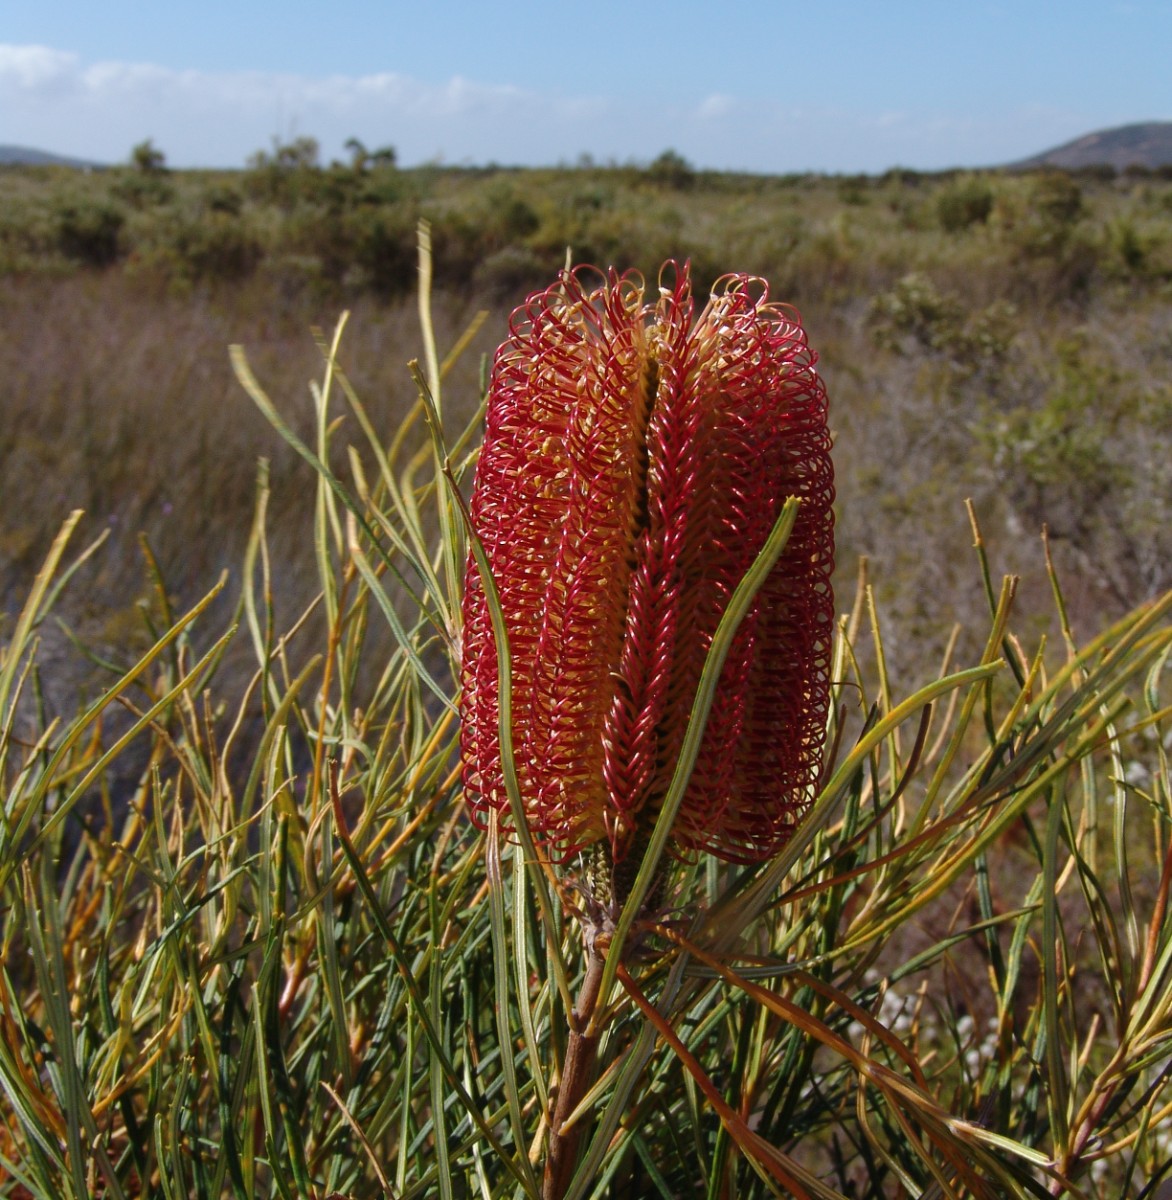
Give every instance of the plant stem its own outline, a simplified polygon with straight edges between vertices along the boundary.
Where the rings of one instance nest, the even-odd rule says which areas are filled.
[[[549,1149],[543,1177],[542,1200],[562,1200],[570,1183],[585,1122],[580,1119],[563,1132],[563,1126],[593,1083],[600,1032],[593,1025],[593,1016],[602,982],[605,957],[591,940],[588,945],[587,966],[576,1007],[570,1018],[570,1031],[554,1113],[550,1125]]]

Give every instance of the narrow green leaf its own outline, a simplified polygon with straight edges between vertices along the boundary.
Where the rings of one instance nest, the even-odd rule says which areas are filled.
[[[502,871],[498,819],[495,810],[490,813],[485,862],[489,896],[493,953],[492,958],[494,997],[494,1013],[514,1146],[521,1171],[527,1178],[531,1192],[536,1195],[537,1187],[526,1153],[527,1141],[521,1110],[521,1102],[513,1050],[513,1035],[509,1025],[509,1017],[512,1007],[509,985],[509,966],[511,958],[506,913],[505,884]],[[523,947],[513,949],[523,954]],[[519,878],[514,886],[519,886]]]
[[[687,726],[671,781],[659,812],[639,869],[619,917],[605,966],[600,992],[601,1002],[605,1004],[613,988],[616,972],[625,952],[626,940],[653,882],[691,778],[724,664],[740,624],[785,548],[798,515],[799,500],[790,496],[785,502],[763,547],[730,598],[713,637],[701,673]]]
[[[1047,1107],[1054,1130],[1055,1145],[1063,1149],[1068,1143],[1070,1090],[1062,1055],[1063,1040],[1059,1014],[1059,952],[1066,958],[1061,941],[1057,891],[1059,839],[1065,814],[1064,800],[1060,795],[1052,793],[1046,827],[1043,862],[1042,915],[1043,1010],[1047,1082]]]

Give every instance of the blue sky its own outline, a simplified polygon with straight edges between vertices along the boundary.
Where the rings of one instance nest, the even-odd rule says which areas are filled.
[[[238,166],[275,137],[315,136],[326,159],[342,155],[346,137],[397,148],[401,162],[542,164],[579,159],[647,161],[670,146],[701,167],[763,171],[880,171],[896,164],[925,169],[1010,162],[1089,131],[1139,120],[1172,118],[1172,0],[985,3],[980,0],[814,0],[800,7],[785,0],[536,2],[519,0],[510,5],[450,0],[315,0],[151,0],[0,0],[0,141],[103,161],[123,161],[134,144],[150,136],[174,166]]]

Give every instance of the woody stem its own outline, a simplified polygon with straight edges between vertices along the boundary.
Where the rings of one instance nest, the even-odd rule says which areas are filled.
[[[563,1200],[572,1177],[585,1121],[578,1120],[565,1130],[564,1125],[593,1083],[600,1032],[593,1026],[592,1019],[599,996],[605,958],[603,953],[590,942],[588,949],[587,967],[575,1009],[570,1015],[570,1031],[550,1131],[549,1149],[543,1177],[542,1200]]]

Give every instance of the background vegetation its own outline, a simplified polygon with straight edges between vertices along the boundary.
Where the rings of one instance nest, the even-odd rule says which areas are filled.
[[[231,380],[224,345],[243,342],[304,433],[316,350],[308,331],[353,309],[346,366],[380,427],[389,431],[414,393],[402,361],[419,351],[413,304],[416,220],[433,222],[436,321],[443,341],[483,308],[488,311],[451,393],[469,414],[476,404],[479,359],[501,341],[509,308],[553,277],[571,246],[576,260],[656,271],[665,257],[691,257],[699,287],[729,269],[758,272],[804,315],[830,387],[838,449],[842,567],[848,578],[861,554],[880,567],[897,663],[913,666],[935,653],[941,607],[967,625],[980,609],[951,549],[967,535],[963,501],[971,496],[1007,569],[1037,568],[1036,536],[1045,522],[1067,581],[1075,626],[1087,628],[1172,584],[1172,467],[1162,449],[1172,431],[1172,178],[1138,172],[919,175],[897,170],[877,179],[708,175],[669,152],[649,166],[546,170],[395,169],[392,151],[352,146],[352,162],[319,167],[315,144],[307,139],[257,155],[246,172],[168,173],[150,143],[136,148],[131,167],[101,172],[19,167],[0,169],[0,404],[0,593],[11,612],[64,511],[81,506],[91,529],[109,527],[110,544],[88,569],[85,607],[66,607],[91,641],[124,637],[115,615],[142,592],[136,537],[145,531],[173,589],[186,598],[214,571],[236,567],[250,524],[256,458],[271,457],[278,604],[297,609],[312,571],[302,529],[304,483]]]
[[[263,154],[242,174],[171,174],[142,146],[132,167],[99,174],[13,167],[0,172],[0,566],[6,611],[0,667],[0,882],[6,907],[0,956],[1,1195],[395,1196],[536,1194],[543,1108],[557,1070],[581,963],[573,915],[530,857],[488,843],[465,822],[454,771],[450,673],[461,536],[420,395],[439,396],[454,478],[468,481],[483,364],[527,287],[549,282],[566,255],[654,272],[665,256],[692,257],[700,285],[727,269],[758,271],[801,309],[830,388],[838,443],[841,632],[833,764],[819,817],[783,861],[749,873],[675,863],[665,884],[678,921],[656,922],[618,976],[575,1196],[1151,1196],[1172,1165],[1168,1140],[1172,967],[1167,608],[1172,558],[1172,180],[1135,173],[770,178],[707,176],[669,153],[649,167],[407,172],[357,146],[353,163],[323,168],[306,142]],[[434,221],[433,325],[417,325],[415,222]],[[60,522],[73,507],[87,511],[69,533],[103,539],[72,568]],[[339,350],[322,334],[341,307],[353,310]]]

